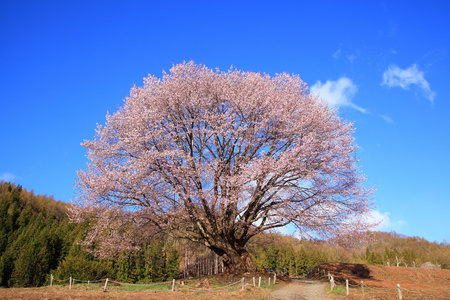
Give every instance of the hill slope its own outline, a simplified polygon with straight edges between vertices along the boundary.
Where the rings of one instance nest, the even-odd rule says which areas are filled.
[[[397,283],[401,286],[403,296],[407,299],[424,299],[433,298],[426,296],[450,297],[450,270],[446,269],[430,269],[382,266],[378,265],[373,266],[358,264],[332,263],[326,263],[316,266],[315,271],[310,277],[315,278],[327,278],[329,272],[330,274],[339,285],[344,285],[347,278],[350,284],[359,286],[351,290],[350,295],[357,297],[361,296],[361,291],[360,286],[362,280],[365,286],[365,296],[393,298],[397,295]]]
[[[50,270],[55,269],[68,252],[71,242],[68,237],[74,229],[74,225],[70,224],[65,214],[68,205],[50,197],[37,195],[13,184],[0,182],[0,286],[38,286],[44,283]]]

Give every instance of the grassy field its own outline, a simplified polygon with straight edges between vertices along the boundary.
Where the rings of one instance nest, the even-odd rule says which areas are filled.
[[[253,287],[252,278],[247,278],[244,290],[242,290],[242,283],[240,278],[234,278],[212,277],[205,280],[206,278],[191,280],[178,281],[173,292],[171,283],[161,284],[118,284],[113,282],[109,283],[106,291],[104,291],[104,283],[86,284],[75,284],[70,290],[68,285],[59,285],[51,287],[29,288],[18,288],[0,289],[0,299],[94,299],[125,299],[129,300],[140,299],[166,299],[170,300],[181,299],[256,299],[270,299],[269,293],[276,287],[267,285],[267,277],[262,281],[261,288]],[[281,282],[276,285],[281,285],[286,284]]]
[[[89,289],[78,287],[70,290],[66,287],[43,287],[39,288],[22,288],[0,289],[0,299],[43,299],[110,299],[125,299],[129,300],[140,299],[166,299],[170,300],[181,299],[247,299],[270,299],[269,294],[271,290],[267,289],[247,287],[244,291],[240,290],[227,290],[207,289],[185,290],[177,290],[173,292],[169,290],[154,290],[150,289],[140,290],[132,290],[110,289],[105,292],[100,288],[96,289]]]
[[[166,299],[171,300],[180,299],[193,300],[203,299],[207,300],[222,299],[270,299],[270,294],[274,289],[288,285],[289,280],[283,281],[278,278],[276,286],[272,285],[268,286],[268,274],[262,278],[261,287],[253,287],[252,275],[247,277],[244,290],[242,290],[242,282],[240,277],[233,277],[217,276],[206,278],[183,280],[177,280],[174,292],[171,283],[157,284],[120,284],[112,281],[108,283],[107,291],[104,291],[104,282],[85,284],[76,284],[70,290],[68,284],[50,287],[32,288],[6,288],[0,289],[0,299],[28,299],[33,300],[44,299],[124,299],[128,300],[141,299]],[[327,295],[331,299],[361,299],[362,295],[360,284],[363,280],[365,287],[364,298],[371,299],[398,299],[397,283],[401,285],[403,299],[435,299],[439,297],[450,298],[450,270],[444,270],[396,267],[357,265],[358,264],[328,263],[317,266],[322,270],[317,274],[311,276],[316,279],[327,281],[328,271],[335,278],[337,286],[332,293],[328,287]],[[350,288],[350,295],[346,297],[345,282],[346,278],[354,286]],[[259,274],[254,277],[257,286]]]

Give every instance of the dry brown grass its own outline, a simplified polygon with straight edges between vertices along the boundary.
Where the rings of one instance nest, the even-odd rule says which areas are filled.
[[[129,300],[152,299],[165,299],[169,300],[182,299],[190,300],[205,299],[209,300],[216,299],[270,299],[269,295],[272,289],[257,288],[246,286],[244,291],[238,288],[233,290],[229,290],[225,288],[204,288],[178,289],[173,292],[169,290],[139,290],[131,291],[121,290],[113,287],[104,292],[102,287],[98,286],[94,288],[90,287],[79,286],[69,290],[68,286],[56,286],[54,287],[26,288],[6,288],[0,289],[0,299],[28,299],[33,300],[37,299],[41,300],[50,299],[89,299],[93,300],[100,299],[125,299]]]
[[[360,284],[362,280],[364,284],[371,288],[365,288],[364,295],[366,299],[398,299],[397,283],[401,285],[403,299],[439,299],[435,297],[444,297],[444,299],[450,299],[450,270],[446,269],[430,269],[382,266],[373,266],[353,264],[335,263],[326,263],[318,266],[319,268],[330,272],[330,273],[341,286],[345,284],[347,278],[351,284]],[[350,290],[350,295],[347,299],[360,299],[362,295],[361,287],[355,287]],[[339,299],[339,296],[334,297]]]

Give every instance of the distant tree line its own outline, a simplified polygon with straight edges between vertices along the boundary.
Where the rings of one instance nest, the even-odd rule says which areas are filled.
[[[179,253],[172,243],[161,236],[156,236],[148,243],[139,245],[140,250],[132,253],[123,253],[115,259],[98,259],[85,251],[79,243],[85,236],[89,224],[77,224],[69,223],[67,216],[68,203],[56,201],[51,197],[38,195],[12,183],[0,182],[0,285],[5,287],[26,286],[41,286],[48,283],[51,272],[57,278],[65,279],[71,277],[81,280],[94,280],[107,277],[128,282],[138,282],[161,281],[178,277],[179,269]]]
[[[439,244],[435,242],[432,243],[423,238],[417,237],[410,237],[393,232],[388,233],[384,232],[368,232],[370,244],[366,246],[366,251],[362,258],[365,263],[370,264],[381,264],[389,266],[420,267],[430,263],[445,269],[450,269],[450,244],[444,242]]]
[[[70,223],[66,213],[71,204],[58,201],[48,196],[36,195],[18,185],[1,181],[0,186],[0,285],[4,287],[29,286],[40,286],[48,284],[50,273],[56,278],[65,279],[70,276],[80,280],[95,280],[107,277],[118,281],[134,283],[162,281],[187,276],[211,275],[223,271],[223,265],[219,258],[204,246],[181,240],[175,240],[166,235],[156,234],[137,246],[138,251],[124,252],[112,259],[99,259],[89,253],[80,242],[87,235],[89,223],[78,224]],[[428,261],[444,268],[450,268],[450,245],[443,243],[431,243],[422,238],[403,236],[395,233],[367,232],[367,242],[351,248],[344,248],[338,244],[328,241],[300,240],[296,238],[275,233],[265,233],[253,238],[247,246],[253,262],[255,270],[277,271],[290,276],[303,276],[317,264],[334,261],[409,267],[419,267]]]
[[[440,244],[417,237],[409,237],[392,232],[372,232],[368,231],[363,242],[351,247],[344,247],[332,241],[322,241],[300,240],[291,236],[272,234],[255,238],[251,244],[251,251],[257,268],[276,270],[287,274],[292,277],[307,275],[308,271],[318,264],[328,262],[337,262],[406,267],[423,267],[432,265],[450,269],[450,245],[444,242]]]

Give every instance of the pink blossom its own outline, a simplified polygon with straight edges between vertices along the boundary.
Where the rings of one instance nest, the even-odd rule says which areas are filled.
[[[281,74],[273,76],[233,69],[226,72],[214,71],[191,62],[176,65],[160,79],[150,76],[144,79],[144,87],[133,87],[122,107],[115,113],[106,117],[106,124],[98,127],[95,139],[81,144],[87,149],[89,161],[87,168],[78,172],[78,187],[82,204],[73,209],[72,220],[78,221],[92,213],[92,207],[96,207],[100,213],[96,227],[86,240],[87,245],[102,239],[106,227],[111,245],[101,245],[105,249],[132,244],[137,237],[126,221],[133,221],[134,231],[142,233],[146,225],[151,224],[176,236],[203,243],[221,255],[242,254],[249,239],[258,233],[293,223],[303,234],[315,236],[336,236],[341,232],[366,230],[370,225],[358,219],[372,208],[371,191],[362,186],[364,178],[358,171],[352,125],[343,120],[323,100],[310,94],[307,86],[297,75]],[[347,221],[352,219],[361,221],[355,223]]]

